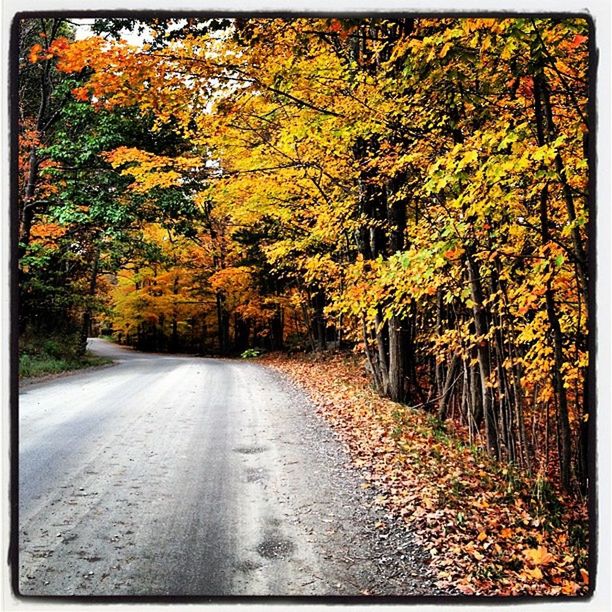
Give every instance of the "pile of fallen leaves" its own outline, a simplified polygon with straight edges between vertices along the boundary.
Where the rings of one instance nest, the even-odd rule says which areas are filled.
[[[588,546],[588,516],[586,504],[557,493],[543,480],[516,474],[474,446],[469,446],[462,432],[448,423],[441,424],[425,412],[379,397],[369,385],[362,364],[357,357],[341,354],[289,357],[276,355],[266,357],[266,364],[279,369],[308,391],[319,411],[348,446],[354,465],[361,470],[364,488],[372,487],[378,503],[403,519],[422,547],[428,551],[432,568],[437,572],[437,586],[470,595],[582,595],[588,592],[587,550]]]

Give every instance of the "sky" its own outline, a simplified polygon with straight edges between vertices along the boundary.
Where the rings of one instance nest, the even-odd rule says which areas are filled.
[[[78,41],[93,35],[90,25],[94,24],[92,19],[73,19],[72,22],[77,25],[75,36]],[[126,42],[132,45],[139,46],[147,41],[148,28],[146,28],[142,35],[137,32],[133,32],[124,29],[121,33]]]

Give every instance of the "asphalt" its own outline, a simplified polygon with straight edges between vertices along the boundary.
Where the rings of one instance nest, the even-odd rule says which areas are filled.
[[[438,593],[427,570],[426,560],[410,536],[375,504],[371,492],[361,489],[359,474],[350,467],[348,454],[302,392],[273,371],[250,360],[229,360],[141,353],[93,338],[89,350],[115,360],[115,365],[23,387],[19,399],[19,494],[18,577],[20,594],[40,596],[188,596],[429,595]]]

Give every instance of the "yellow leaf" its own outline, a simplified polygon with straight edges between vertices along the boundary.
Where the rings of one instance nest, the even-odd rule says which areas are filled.
[[[435,509],[435,505],[432,500],[426,497],[425,497],[422,502],[423,507],[424,507],[428,510],[433,510]]]
[[[487,535],[485,531],[481,531],[477,537],[478,542],[479,541],[482,541],[486,539],[487,537]]]
[[[537,580],[541,580],[543,578],[543,574],[539,567],[537,567],[533,569],[528,569],[523,572],[523,574],[528,576],[533,579]]]
[[[440,57],[443,58],[445,57],[451,47],[451,43],[449,42],[448,42],[444,44],[440,52]]]
[[[580,586],[576,583],[572,581],[565,581],[562,587],[561,592],[566,595],[574,595],[580,590]]]
[[[554,556],[549,553],[545,547],[540,546],[536,549],[529,549],[525,550],[523,554],[527,561],[531,564],[535,566],[544,565],[548,565],[554,560]]]

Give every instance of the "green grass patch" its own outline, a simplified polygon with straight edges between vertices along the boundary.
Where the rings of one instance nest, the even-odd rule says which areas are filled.
[[[242,352],[241,357],[241,358],[245,359],[256,358],[260,356],[264,353],[263,349],[257,348],[249,348]]]
[[[110,359],[87,354],[81,356],[79,349],[78,333],[53,334],[35,333],[30,331],[20,337],[19,362],[19,378],[33,378],[52,374],[56,374],[111,363]]]
[[[104,365],[112,362],[112,360],[107,358],[86,355],[79,359],[67,359],[54,357],[47,354],[31,355],[26,353],[19,356],[19,377],[24,378],[37,377],[50,374],[54,374],[77,370],[89,367]]]

